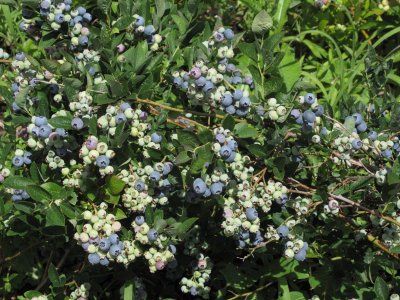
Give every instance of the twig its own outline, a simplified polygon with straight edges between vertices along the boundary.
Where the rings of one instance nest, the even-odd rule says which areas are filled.
[[[245,298],[253,294],[263,290],[267,288],[273,284],[274,282],[273,280],[265,285],[258,288],[253,291],[247,292],[242,294],[238,294],[233,297],[227,299],[229,300],[233,300],[241,298]],[[233,293],[232,291],[231,293]]]

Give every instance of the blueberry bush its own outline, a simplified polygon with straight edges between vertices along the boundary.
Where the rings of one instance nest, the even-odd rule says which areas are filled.
[[[273,299],[293,300],[308,299],[400,299],[400,73],[400,18],[400,2],[384,0],[302,0],[180,1],[158,0],[150,1],[0,0],[0,92],[1,108],[0,167],[0,294],[3,299]]]

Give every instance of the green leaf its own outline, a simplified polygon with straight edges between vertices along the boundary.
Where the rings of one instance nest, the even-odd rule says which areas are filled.
[[[179,165],[183,164],[191,160],[191,158],[188,153],[188,151],[183,151],[179,153],[178,154],[175,158],[174,163],[174,164]]]
[[[19,176],[11,176],[6,178],[3,184],[6,187],[16,189],[24,189],[28,186],[31,185],[35,185],[34,181],[30,178]]]
[[[178,15],[173,15],[171,16],[174,21],[178,27],[179,32],[181,35],[185,34],[188,25],[188,21],[183,17]]]
[[[191,173],[194,174],[200,173],[206,166],[206,165],[211,163],[214,154],[211,147],[211,143],[208,143],[195,149],[193,160],[191,167]]]
[[[291,91],[295,83],[299,80],[301,72],[301,60],[297,59],[289,48],[285,51],[285,55],[283,59],[279,65],[279,72],[283,79],[283,81],[286,87],[286,91]]]
[[[29,86],[22,88],[17,94],[15,98],[15,100],[16,104],[20,107],[24,107],[26,106],[26,102],[28,94],[30,90]]]
[[[46,59],[42,59],[41,62],[44,67],[49,71],[52,73],[57,73],[59,68],[61,66],[59,62],[55,60]]]
[[[107,177],[106,186],[107,190],[113,195],[118,195],[121,193],[125,186],[125,182],[116,176],[114,175]]]
[[[226,115],[222,122],[222,126],[224,129],[228,129],[232,131],[233,131],[236,123],[235,122],[234,118],[230,115],[228,115],[230,114]]]
[[[379,300],[387,300],[389,297],[389,289],[387,284],[382,278],[378,276],[375,281],[374,285],[374,289],[375,293]]]
[[[251,154],[255,155],[257,157],[266,157],[265,147],[261,145],[257,144],[251,144],[247,146],[247,148]]]
[[[186,131],[182,130],[178,132],[178,142],[186,148],[192,149],[200,145],[200,142],[197,137],[195,133],[188,131]]]
[[[135,284],[133,280],[130,280],[124,284],[123,289],[123,300],[134,300],[135,298]]]
[[[292,0],[279,0],[277,4],[277,8],[275,13],[274,16],[274,21],[276,21],[277,22],[276,31],[280,31],[287,20],[287,11]]]
[[[71,122],[73,118],[72,117],[64,116],[56,116],[58,117],[51,118],[48,120],[49,124],[56,128],[72,129]]]
[[[65,226],[65,218],[58,206],[57,206],[53,204],[46,212],[46,227],[55,226]]]
[[[48,271],[48,277],[51,283],[56,286],[59,284],[59,276],[56,268],[52,262],[49,266]]]
[[[259,34],[263,34],[273,26],[273,21],[271,17],[265,10],[261,10],[255,17],[252,24],[252,31],[255,33]]]
[[[256,128],[249,124],[244,122],[242,122],[237,124],[236,124],[234,128],[234,133],[240,138],[255,138],[257,135],[258,134]]]
[[[97,6],[106,16],[108,12],[111,7],[111,5],[112,1],[110,0],[97,0]]]
[[[281,291],[281,297],[278,299],[285,300],[291,300],[290,292],[289,288],[288,283],[285,277],[280,277],[282,278],[278,278],[278,281],[279,287]]]
[[[38,186],[34,185],[27,185],[25,189],[26,191],[33,200],[41,202],[44,200],[46,201],[50,201],[52,197],[51,196],[46,190]]]
[[[186,234],[189,230],[194,224],[198,219],[199,218],[194,217],[192,218],[190,218],[179,224],[179,226],[177,228],[177,233],[182,236],[182,235]]]

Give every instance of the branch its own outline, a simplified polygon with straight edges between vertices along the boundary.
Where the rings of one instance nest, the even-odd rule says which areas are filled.
[[[273,284],[275,282],[273,281],[271,282],[270,282],[265,285],[258,288],[253,291],[247,292],[242,294],[238,294],[233,297],[227,299],[229,300],[233,300],[241,298],[246,298],[251,295],[258,292],[263,290],[267,288]],[[231,293],[233,293],[232,291]]]

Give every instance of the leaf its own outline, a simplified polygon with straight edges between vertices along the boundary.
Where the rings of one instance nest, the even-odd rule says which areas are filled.
[[[35,185],[29,185],[25,187],[25,189],[26,191],[33,200],[41,202],[44,200],[46,201],[50,201],[52,197],[51,196],[47,191],[40,187]]]
[[[282,278],[278,278],[278,281],[279,287],[281,291],[281,297],[278,299],[285,300],[291,300],[290,292],[289,288],[288,283],[285,277],[280,277]]]
[[[24,107],[26,106],[26,102],[28,94],[30,90],[29,86],[23,88],[16,94],[15,99],[16,104],[20,107]]]
[[[60,68],[60,63],[58,61],[54,60],[46,59],[42,59],[41,62],[44,67],[49,71],[52,73],[57,73],[59,68]]]
[[[174,161],[174,164],[179,165],[183,164],[191,160],[191,157],[189,156],[188,151],[183,151],[179,153],[176,157]]]
[[[266,157],[265,147],[261,146],[263,145],[255,144],[251,144],[247,146],[247,148],[249,151],[249,152],[258,157]]]
[[[125,182],[116,176],[115,175],[111,175],[113,176],[107,177],[106,186],[107,190],[113,195],[119,195],[124,188],[125,186]]]
[[[190,218],[179,224],[179,226],[177,228],[177,233],[180,235],[184,235],[194,224],[198,219],[199,218],[194,217],[192,218]]]
[[[230,114],[226,115],[222,122],[222,126],[224,129],[228,129],[232,131],[234,130],[234,127],[236,123],[235,122],[234,118],[230,115],[228,115]]]
[[[243,122],[235,125],[234,130],[235,135],[236,135],[240,138],[255,138],[257,135],[258,134],[256,128],[249,124],[244,122]]]
[[[5,179],[4,183],[3,183],[5,187],[16,189],[24,189],[28,186],[31,185],[35,185],[34,181],[30,178],[19,176],[10,176]]]
[[[181,130],[181,131],[178,132],[178,142],[185,147],[194,148],[199,145],[200,145],[200,142],[197,137],[193,132]]]
[[[389,289],[386,282],[380,277],[378,276],[375,281],[374,286],[374,290],[377,297],[381,300],[385,300],[389,298]]]
[[[126,282],[123,287],[123,300],[134,300],[135,298],[135,284],[133,280],[130,280]]]
[[[179,32],[182,36],[185,33],[188,26],[188,22],[184,17],[177,15],[173,15],[171,16],[175,23],[177,24]]]
[[[59,276],[56,268],[53,263],[51,263],[48,269],[48,277],[51,283],[56,286],[59,284]]]
[[[58,117],[51,118],[48,120],[49,124],[56,128],[72,129],[71,123],[72,119],[72,117],[64,116],[56,116]]]
[[[287,19],[287,11],[292,0],[279,0],[277,4],[277,8],[276,11],[274,15],[274,21],[278,22],[277,23],[276,30],[277,32],[281,30],[284,24],[286,23]]]
[[[65,220],[64,216],[61,211],[56,205],[52,205],[46,212],[46,227],[55,226],[65,226]]]
[[[102,13],[103,12],[106,16],[111,6],[112,1],[110,0],[97,0],[97,7],[101,9]]]
[[[255,33],[259,34],[263,34],[273,26],[273,21],[271,17],[265,10],[261,10],[255,17],[252,24],[252,31]]]
[[[211,145],[212,144],[208,143],[195,149],[193,160],[191,167],[191,173],[194,174],[200,173],[207,165],[211,163],[214,154],[211,148]]]
[[[290,92],[295,83],[299,80],[301,72],[301,60],[299,60],[295,57],[290,48],[288,48],[285,53],[285,55],[283,59],[279,65],[279,72],[283,79],[283,81],[286,87],[286,91]]]

